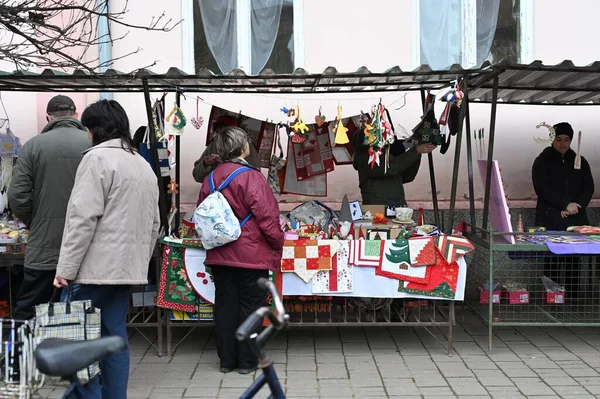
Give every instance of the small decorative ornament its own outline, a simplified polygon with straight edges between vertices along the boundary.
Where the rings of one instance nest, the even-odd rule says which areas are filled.
[[[337,110],[337,114],[336,127],[334,128],[335,136],[335,144],[343,145],[349,143],[349,139],[347,134],[348,130],[343,124],[342,119],[342,107],[338,105]]]
[[[177,194],[179,193],[178,189],[178,185],[173,178],[171,180],[167,187],[168,187],[168,194]]]
[[[296,118],[294,122],[291,126],[293,132],[292,141],[293,142],[298,144],[304,142],[307,138],[307,134],[309,130],[308,126],[305,124],[301,118],[300,111],[300,107],[298,107],[296,113],[295,111]]]
[[[168,134],[175,135],[183,135],[184,128],[187,124],[187,120],[183,112],[179,106],[175,105],[172,110],[166,118]]]
[[[197,97],[196,110],[196,116],[191,119],[191,122],[195,129],[199,130],[203,124],[205,122],[204,121],[203,117],[199,116],[199,103],[200,99],[201,98]]]
[[[541,127],[545,127],[548,129],[549,133],[549,138],[547,139],[540,138],[538,137],[534,137],[534,141],[538,144],[550,144],[554,141],[556,134],[555,129],[550,125],[545,122],[542,122],[535,126],[538,130]]]
[[[322,114],[322,107],[319,107],[319,112],[317,116],[315,116],[315,123],[316,123],[318,127],[320,127],[325,123],[326,119],[327,118],[323,115]]]

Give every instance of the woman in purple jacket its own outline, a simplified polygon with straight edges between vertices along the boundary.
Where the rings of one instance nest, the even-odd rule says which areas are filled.
[[[227,373],[237,369],[240,374],[247,374],[256,371],[258,360],[245,342],[239,344],[235,337],[235,332],[239,325],[252,313],[265,304],[267,293],[257,285],[258,278],[268,278],[269,270],[276,271],[280,269],[284,236],[279,224],[279,210],[277,201],[266,179],[259,170],[253,169],[237,175],[221,192],[227,200],[237,218],[241,220],[252,214],[249,220],[242,228],[242,233],[238,240],[220,247],[208,250],[205,264],[211,268],[215,286],[215,318],[217,347],[221,372]],[[240,167],[249,166],[245,159],[250,153],[248,140],[245,131],[237,127],[229,127],[214,137],[214,147],[216,154],[211,154],[207,161],[218,163],[213,175],[215,187],[219,186],[230,174]],[[209,183],[205,180],[200,193],[198,203],[202,202],[210,193]]]

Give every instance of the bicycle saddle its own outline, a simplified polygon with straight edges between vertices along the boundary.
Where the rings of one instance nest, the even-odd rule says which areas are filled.
[[[120,336],[111,336],[98,339],[85,341],[77,341],[62,339],[50,338],[43,341],[38,345],[35,351],[35,357],[38,370],[44,374],[50,376],[68,378],[73,376],[80,370],[109,355],[118,353],[123,351],[127,348],[127,344]]]

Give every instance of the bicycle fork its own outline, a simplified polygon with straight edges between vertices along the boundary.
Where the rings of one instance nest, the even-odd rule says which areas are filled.
[[[271,391],[270,399],[285,399],[285,395],[282,387],[279,381],[274,368],[272,364],[262,369],[263,373],[259,376],[242,396],[240,396],[240,399],[252,399],[261,389],[267,383]]]

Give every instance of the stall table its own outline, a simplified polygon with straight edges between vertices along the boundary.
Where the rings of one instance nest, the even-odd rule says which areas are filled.
[[[284,304],[291,317],[291,325],[299,327],[373,326],[447,327],[447,351],[452,352],[452,331],[454,320],[454,301],[463,301],[466,283],[467,263],[463,254],[473,250],[459,247],[464,238],[451,236],[439,236],[445,238],[439,243],[449,243],[451,249],[444,254],[454,258],[448,263],[433,244],[437,238],[431,237],[431,253],[439,255],[428,266],[416,267],[406,263],[404,268],[397,268],[395,273],[407,273],[404,277],[393,276],[397,258],[389,258],[393,254],[400,256],[396,249],[399,244],[398,240],[357,240],[353,241],[319,240],[285,241],[281,272],[275,272],[272,277],[284,298]],[[173,353],[172,327],[195,327],[212,325],[212,305],[214,301],[214,288],[209,271],[204,265],[205,251],[195,246],[185,245],[180,241],[162,238],[163,258],[157,303],[161,307],[168,309],[166,323],[167,356]],[[365,247],[377,247],[375,256],[365,251]],[[402,281],[398,278],[404,278],[421,284]],[[323,253],[334,248],[335,252]],[[427,292],[419,289],[427,286]],[[364,297],[375,300],[364,301]],[[394,299],[402,300],[392,303]]]
[[[516,244],[509,244],[504,237],[506,233],[486,232],[487,239],[482,239],[481,236],[467,235],[476,247],[469,264],[469,277],[467,288],[466,303],[489,327],[489,350],[493,349],[493,327],[510,326],[600,326],[600,289],[598,283],[596,253],[600,246],[600,240],[595,250],[590,251],[580,247],[579,243],[563,244],[573,246],[573,250],[561,255],[551,251],[547,245],[531,237],[552,239],[558,237],[580,237],[578,235],[539,233],[513,233],[516,237]],[[569,284],[565,292],[547,292],[542,279],[545,274],[552,274],[553,281],[564,287],[565,282]],[[496,292],[488,291],[481,293],[480,287],[491,281],[500,284]],[[514,286],[522,286],[525,290],[510,294],[504,287],[508,284]]]

